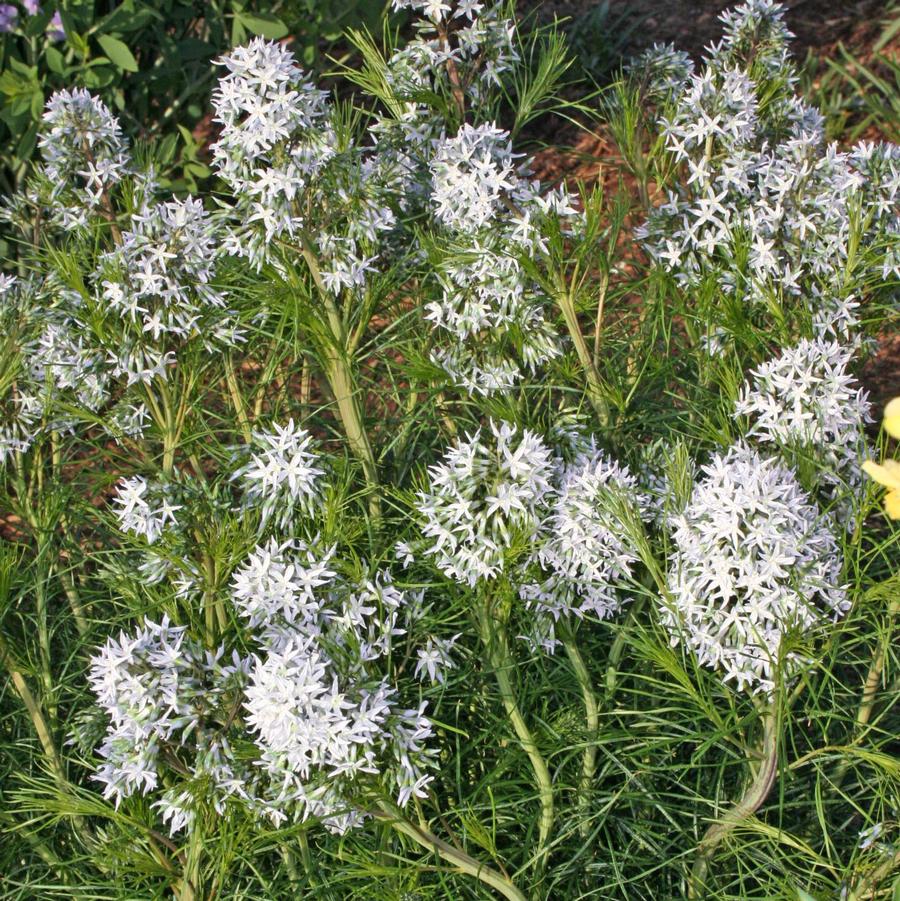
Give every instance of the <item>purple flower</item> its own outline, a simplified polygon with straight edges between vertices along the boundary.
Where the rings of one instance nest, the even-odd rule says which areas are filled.
[[[47,33],[52,41],[61,41],[66,39],[66,33],[61,18],[61,13],[57,10],[54,14],[47,26]]]
[[[18,9],[11,4],[0,4],[0,33],[10,32],[16,27],[18,16]]]
[[[38,14],[40,11],[40,7],[39,0],[21,0],[21,3],[27,15],[32,16]]]

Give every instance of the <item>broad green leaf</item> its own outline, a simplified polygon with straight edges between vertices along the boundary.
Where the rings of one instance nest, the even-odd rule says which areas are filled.
[[[90,89],[96,89],[106,87],[114,81],[116,76],[115,70],[106,65],[101,64],[90,68],[85,71],[83,78],[85,86]]]
[[[44,33],[52,16],[52,12],[40,12],[27,18],[24,30],[26,37],[33,38],[38,37]]]
[[[55,46],[48,46],[45,51],[45,57],[47,65],[51,72],[61,75],[64,73],[65,69],[64,59],[62,54]]]
[[[126,44],[118,39],[108,35],[98,35],[97,39],[104,52],[111,62],[123,71],[132,72],[138,72],[138,65],[136,60],[132,53]]]
[[[39,123],[35,120],[24,133],[17,146],[16,153],[17,158],[23,161],[29,159],[33,153],[37,137]]]
[[[274,15],[262,13],[253,13],[241,12],[240,19],[247,31],[271,40],[277,40],[288,34],[288,27]]]

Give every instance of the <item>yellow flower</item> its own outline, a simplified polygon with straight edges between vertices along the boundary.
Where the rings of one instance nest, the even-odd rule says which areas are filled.
[[[900,519],[900,462],[892,460],[885,460],[881,465],[870,460],[866,460],[862,466],[863,470],[878,483],[888,488],[885,498],[885,512],[891,519]]]
[[[891,437],[900,439],[900,397],[895,397],[885,407],[883,417],[883,426],[885,430]]]

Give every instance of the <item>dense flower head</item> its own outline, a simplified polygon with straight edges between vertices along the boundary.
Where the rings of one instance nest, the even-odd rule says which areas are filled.
[[[226,177],[258,162],[271,162],[269,154],[298,133],[311,133],[323,125],[328,113],[326,93],[315,88],[297,64],[292,53],[283,45],[260,37],[254,39],[246,46],[237,47],[219,61],[229,71],[220,80],[212,98],[217,120],[224,127],[220,139],[212,148],[214,157]]]
[[[99,205],[106,191],[118,182],[130,171],[131,163],[126,140],[123,136],[118,121],[103,102],[89,93],[86,89],[77,88],[55,92],[46,104],[39,143],[44,162],[44,173],[51,184],[54,196],[62,192],[71,185],[78,185],[83,198],[91,208]]]
[[[271,258],[271,244],[280,238],[293,238],[306,222],[300,210],[302,196],[335,153],[336,138],[329,122],[330,112],[325,93],[308,81],[289,50],[278,43],[257,38],[244,47],[237,47],[220,61],[227,69],[212,97],[216,119],[223,127],[218,141],[211,146],[214,164],[235,195],[235,226],[226,237],[224,247],[233,254],[246,256],[258,266]]]
[[[685,511],[672,519],[674,550],[668,572],[668,598],[662,601],[659,612],[675,643],[683,642],[696,654],[699,663],[721,671],[726,681],[734,681],[739,690],[768,693],[774,691],[781,665],[788,676],[802,662],[793,651],[785,659],[781,642],[789,632],[806,633],[845,614],[850,605],[840,581],[843,556],[830,524],[800,485],[795,474],[776,459],[763,457],[746,447],[737,446],[717,454],[703,469]]]
[[[391,672],[395,639],[404,636],[421,611],[421,592],[400,590],[385,570],[362,582],[347,578],[334,560],[334,548],[322,550],[297,540],[272,541],[256,548],[234,574],[231,596],[253,648],[248,656],[205,651],[187,627],[147,621],[137,633],[109,640],[92,660],[91,685],[110,723],[99,753],[104,760],[96,776],[117,804],[135,792],[150,796],[172,834],[191,824],[198,805],[208,799],[220,814],[230,802],[274,823],[317,817],[332,831],[342,832],[361,823],[368,814],[356,795],[373,790],[392,792],[400,807],[425,796],[435,753],[428,743],[434,732],[423,701],[406,707]],[[452,639],[439,644],[430,636],[420,653],[409,645],[435,682],[452,666]],[[174,754],[180,762],[177,780],[171,780],[170,762]],[[140,501],[144,486],[134,485]]]
[[[626,62],[625,71],[641,82],[642,96],[648,101],[659,104],[670,101],[683,90],[686,83],[694,71],[694,65],[688,53],[677,50],[673,44],[664,44],[656,43],[637,56]]]
[[[743,386],[735,408],[735,416],[749,417],[748,439],[790,450],[812,451],[818,459],[817,469],[820,480],[836,490],[849,483],[854,494],[862,484],[858,460],[867,455],[866,424],[872,421],[866,392],[860,388],[849,370],[854,350],[835,341],[804,339],[752,372],[750,378]]]
[[[158,484],[150,482],[142,476],[136,476],[129,478],[124,478],[118,483],[113,501],[116,506],[115,512],[122,530],[144,537],[149,545],[155,543],[166,529],[177,529],[178,523],[175,514],[181,508],[170,503],[164,487]]]
[[[242,332],[227,309],[225,295],[213,286],[220,236],[200,199],[188,197],[149,205],[134,214],[118,245],[101,258],[98,274],[103,301],[128,324],[134,327],[138,341],[158,345],[168,337],[183,341],[197,333],[208,348],[232,346],[242,340]]]
[[[595,447],[590,447],[569,463],[561,462],[556,479],[556,493],[549,511],[541,522],[534,553],[539,569],[538,580],[520,586],[520,594],[540,612],[554,617],[594,615],[600,618],[610,617],[621,608],[621,599],[616,587],[630,576],[638,557],[626,520],[629,513],[639,520],[648,515],[648,499],[639,492],[637,480],[628,469]]]
[[[561,351],[557,335],[545,315],[546,297],[537,290],[516,257],[510,253],[493,248],[489,238],[483,241],[476,239],[464,255],[446,260],[435,275],[442,291],[440,300],[430,301],[425,307],[425,319],[450,339],[449,343],[435,348],[431,357],[458,385],[473,393],[487,395],[512,388],[522,377],[524,368],[535,372],[538,366],[559,355]]]
[[[515,158],[507,132],[493,124],[473,126],[465,122],[454,137],[445,139],[438,143],[430,163],[432,174],[432,199],[437,220],[451,229],[466,232],[477,231],[491,220],[503,206],[503,199],[515,186]]]
[[[431,357],[460,388],[486,395],[510,389],[522,378],[525,370],[533,371],[560,353],[559,342],[547,317],[548,300],[518,259],[526,253],[538,261],[546,252],[543,223],[551,216],[566,223],[578,215],[565,189],[543,193],[539,182],[528,182],[525,171],[516,165],[508,133],[493,124],[475,126],[464,124],[455,136],[437,140],[431,160],[431,212],[441,231],[443,258],[436,261],[434,278],[441,297],[426,304],[426,319],[433,322],[440,340]]]
[[[304,624],[305,628],[311,631],[321,611],[322,597],[319,590],[333,582],[337,574],[328,565],[335,551],[333,547],[321,553],[302,541],[288,540],[280,543],[272,537],[266,545],[257,546],[244,563],[234,574],[232,584],[232,596],[236,609],[254,627],[281,621]]]
[[[386,571],[361,584],[346,581],[331,564],[334,548],[322,552],[302,543],[289,541],[280,546],[273,541],[265,548],[257,548],[233,580],[233,596],[240,612],[259,630],[259,649],[255,657],[246,694],[247,723],[261,751],[259,764],[275,791],[264,803],[264,811],[278,823],[292,807],[302,815],[322,818],[328,828],[342,833],[365,817],[352,803],[352,790],[359,776],[381,777],[396,792],[398,805],[405,806],[412,796],[423,798],[432,754],[425,744],[433,731],[423,703],[416,711],[401,707],[399,693],[378,664],[390,659],[394,638],[407,634],[402,622],[414,615],[420,599],[418,593],[398,590]]]
[[[51,274],[43,277],[20,278],[13,276],[0,276],[0,332],[5,342],[4,349],[16,362],[15,388],[0,399],[0,466],[10,453],[27,451],[36,440],[53,432],[64,435],[72,433],[80,423],[79,408],[95,413],[105,407],[110,400],[112,371],[103,349],[97,346],[83,320],[83,299],[77,292],[64,288]],[[119,423],[105,416],[98,423],[110,433],[122,434]],[[126,406],[120,402],[112,409],[120,411]]]
[[[762,68],[768,76],[785,75],[788,63],[788,43],[794,36],[784,24],[785,7],[775,0],[746,0],[742,4],[723,12],[719,17],[723,24],[723,38],[721,44],[714,48],[712,58],[723,56],[730,62]]]
[[[133,636],[122,632],[117,639],[111,637],[92,659],[89,681],[98,703],[110,719],[108,733],[98,753],[105,760],[94,777],[104,785],[104,797],[115,799],[116,805],[135,792],[147,795],[160,784],[160,754],[165,744],[185,748],[185,738],[190,735],[197,755],[192,763],[198,780],[211,777],[221,800],[238,790],[239,782],[223,772],[224,756],[230,756],[228,744],[220,736],[212,721],[225,698],[243,683],[247,664],[236,657],[227,660],[222,649],[210,654],[188,636],[186,626],[173,626],[166,617],[158,624],[148,620]],[[170,821],[170,830],[176,832],[189,822],[191,815],[183,803],[179,809],[167,804],[164,818]],[[218,768],[207,765],[218,758]]]
[[[487,430],[481,429],[450,447],[442,461],[429,469],[430,485],[419,493],[417,506],[422,534],[427,543],[426,553],[434,558],[438,569],[457,581],[473,586],[479,581],[493,578],[504,570],[506,556],[513,541],[530,542],[536,533],[542,512],[552,494],[552,466],[551,451],[536,434],[508,423],[491,421]]]
[[[709,52],[702,70],[690,76],[660,121],[667,148],[678,165],[679,180],[639,232],[653,258],[685,287],[696,288],[712,275],[723,292],[758,303],[779,295],[806,305],[820,334],[844,337],[856,324],[846,278],[847,255],[856,230],[861,245],[872,251],[858,271],[861,285],[868,270],[877,271],[882,279],[897,272],[897,183],[896,148],[878,149],[868,146],[846,153],[824,143],[824,118],[793,92],[798,77],[787,56],[789,33],[783,25],[781,5],[764,0],[753,0],[724,15],[726,38]]]
[[[319,457],[314,448],[314,442],[310,433],[291,419],[284,425],[274,424],[269,431],[256,430],[252,434],[248,461],[234,472],[232,478],[241,484],[245,507],[259,510],[263,526],[270,520],[282,528],[292,522],[297,513],[309,514],[314,504],[321,496],[321,477],[325,472],[316,465]]]
[[[84,408],[95,411],[107,398],[108,371],[101,353],[85,341],[79,324],[63,316],[53,319],[48,316],[46,323],[29,357],[29,375],[37,382],[44,385],[48,392],[69,390]]]

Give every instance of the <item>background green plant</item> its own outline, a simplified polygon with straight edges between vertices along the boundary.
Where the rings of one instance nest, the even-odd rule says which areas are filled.
[[[90,785],[90,754],[100,730],[83,677],[87,654],[110,633],[178,603],[122,567],[104,498],[116,477],[156,463],[90,436],[61,463],[47,457],[28,474],[29,515],[5,519],[0,554],[0,659],[7,676],[0,689],[0,898],[167,898],[184,848],[161,842],[148,804],[116,811]],[[649,621],[656,594],[649,566],[626,614],[613,622],[587,623],[577,635],[598,695],[600,724],[596,736],[585,729],[580,681],[566,655],[549,658],[515,646],[518,699],[553,774],[559,811],[546,879],[534,892],[546,899],[676,899],[684,897],[685,877],[705,828],[740,792],[761,727],[752,701],[734,695]],[[898,853],[900,795],[897,610],[900,531],[879,517],[873,491],[863,521],[843,536],[854,608],[816,655],[782,720],[779,788],[718,850],[712,898],[822,900],[838,897],[843,884],[861,887],[859,898],[899,897],[900,880],[888,874],[869,890],[865,883]],[[766,358],[770,340],[788,341],[791,325],[755,318],[739,305],[724,304],[712,286],[687,296],[672,280],[635,265],[632,247],[618,240],[624,219],[643,215],[641,200],[624,188],[585,195],[591,227],[582,246],[557,241],[559,271],[588,271],[571,292],[571,305],[599,367],[609,421],[600,436],[618,456],[636,466],[649,439],[695,453],[730,437],[729,406],[744,371]],[[324,511],[328,537],[374,560],[409,532],[406,505],[424,466],[454,437],[490,414],[542,429],[565,408],[592,417],[580,360],[571,349],[541,382],[528,385],[518,401],[449,400],[432,386],[423,361],[423,338],[400,298],[391,296],[381,310],[390,326],[367,330],[357,356],[378,362],[363,371],[376,456],[387,483],[403,487],[386,497],[384,534],[372,534],[360,499],[358,470],[347,453]],[[151,16],[132,30],[114,19],[72,19],[70,40],[87,44],[85,55],[67,43],[59,87],[98,74],[109,82],[95,87],[122,115],[127,131],[151,141],[154,159],[177,187],[206,178],[191,131],[202,118],[212,77],[206,57],[257,30],[277,36],[295,13],[279,8],[280,22],[228,5],[206,36],[174,38],[169,30],[188,6],[172,4],[172,21]],[[298,823],[278,830],[234,817],[222,822],[205,822],[203,880],[219,898],[403,899],[488,898],[485,890],[384,827],[338,838]],[[468,853],[518,875],[531,868],[538,807],[525,756],[501,713],[491,667],[474,635],[461,644],[459,667],[430,696],[445,755],[433,798],[422,803],[421,816],[459,838]],[[317,352],[289,298],[260,283],[225,273],[246,322],[267,302],[281,311],[271,327],[255,332],[241,360],[243,405],[255,417],[300,418],[336,453],[342,447],[331,406],[309,387],[309,363]],[[211,468],[227,461],[240,429],[220,375],[198,367],[180,458],[196,454]],[[669,179],[654,149],[640,140],[650,126],[634,108],[631,121],[613,123],[644,186]],[[131,52],[139,73],[110,39],[138,49],[145,37],[163,60],[168,41],[204,41],[212,51],[187,59],[193,79],[160,63],[159,83],[143,51]],[[470,612],[467,592],[415,576],[441,599],[426,623],[438,635],[462,631]],[[697,340],[724,315],[736,340],[730,352],[714,359],[696,352]],[[589,806],[574,804],[586,745],[598,752]],[[870,335],[897,322],[889,296],[878,296],[866,308]],[[303,59],[321,60],[321,41],[333,35],[329,7],[315,6],[322,23],[306,25],[317,49]],[[898,124],[889,92],[865,115],[885,133]],[[225,561],[234,556],[233,538],[209,526],[210,552]],[[24,684],[41,710],[55,752],[49,755],[21,689]],[[660,453],[657,460],[683,482],[684,452]],[[862,849],[858,833],[878,822],[887,824],[883,840]],[[0,509],[22,513],[19,492],[4,481]],[[70,611],[72,589],[88,619],[84,634]],[[864,689],[879,652],[883,667],[871,698]],[[27,97],[45,96],[49,82],[39,81]],[[37,117],[30,98],[23,122]],[[573,327],[559,314],[560,333]],[[28,265],[53,265],[38,255]],[[73,727],[83,740],[67,744]],[[510,635],[525,624],[513,618]]]

